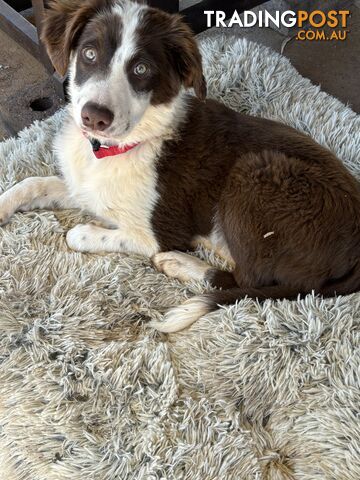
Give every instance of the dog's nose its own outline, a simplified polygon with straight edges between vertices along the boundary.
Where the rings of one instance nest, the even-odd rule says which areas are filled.
[[[109,127],[113,121],[114,115],[108,108],[92,102],[87,102],[82,109],[81,114],[82,121],[84,126],[91,128],[92,130],[103,131]]]

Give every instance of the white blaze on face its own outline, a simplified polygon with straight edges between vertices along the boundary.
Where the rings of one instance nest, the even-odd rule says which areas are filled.
[[[79,127],[82,127],[81,113],[82,109],[87,102],[92,102],[104,106],[114,113],[114,119],[112,124],[103,136],[119,140],[124,139],[142,119],[150,104],[151,93],[139,94],[132,89],[126,70],[127,63],[137,53],[136,32],[146,6],[124,0],[115,5],[112,9],[112,14],[120,17],[122,27],[120,44],[112,57],[109,67],[104,73],[98,71],[81,85],[76,84],[76,77],[77,59],[80,52],[74,52],[70,66],[70,76],[69,89],[74,118]]]

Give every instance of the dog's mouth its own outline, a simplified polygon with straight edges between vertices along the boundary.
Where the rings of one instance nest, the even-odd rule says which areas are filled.
[[[91,141],[98,141],[101,145],[108,146],[115,146],[119,144],[119,141],[109,136],[104,134],[101,132],[90,130],[91,129],[81,128],[83,135]]]
[[[98,140],[102,144],[108,146],[113,146],[124,143],[130,132],[132,127],[128,124],[125,129],[125,130],[120,132],[112,131],[110,127],[109,132],[105,132],[88,128],[83,125],[79,125],[82,132],[86,137]]]

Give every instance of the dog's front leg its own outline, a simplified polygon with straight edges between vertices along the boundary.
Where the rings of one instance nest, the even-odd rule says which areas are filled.
[[[14,186],[0,196],[0,225],[4,225],[16,211],[27,211],[36,209],[59,208],[76,208],[74,202],[69,195],[64,181],[53,175],[52,177],[30,177],[25,179]]]
[[[106,252],[122,252],[139,254],[148,256],[152,256],[160,250],[154,237],[146,231],[133,229],[125,231],[120,228],[114,229],[108,229],[92,224],[82,224],[76,226],[67,233],[67,243],[70,248],[77,251],[93,253]]]

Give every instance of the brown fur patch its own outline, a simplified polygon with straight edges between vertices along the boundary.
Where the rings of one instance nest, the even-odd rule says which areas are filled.
[[[177,139],[166,143],[158,165],[160,199],[153,215],[153,226],[162,250],[187,250],[196,235],[207,235],[216,227],[222,232],[236,265],[233,275],[238,286],[252,288],[283,286],[282,291],[307,293],[313,290],[322,294],[349,293],[360,288],[360,190],[357,182],[334,155],[307,136],[280,123],[239,114],[210,99],[204,104],[192,98],[187,120],[181,128]],[[212,273],[216,284],[223,283],[228,287],[232,284],[231,278]]]
[[[155,67],[152,81],[148,83],[147,91],[153,91],[151,104],[155,105],[167,103],[178,94],[181,84],[186,88],[194,88],[195,93],[199,99],[204,100],[206,96],[206,84],[202,70],[202,62],[200,53],[194,37],[189,27],[184,23],[179,15],[171,15],[156,9],[149,8],[144,13],[138,30],[137,41],[139,53],[138,57],[148,59]],[[135,58],[129,65],[129,72],[135,60]]]
[[[77,60],[75,82],[79,85],[83,83],[89,78],[94,75],[106,75],[108,71],[112,57],[121,44],[123,27],[121,19],[119,15],[114,15],[110,12],[105,12],[95,15],[85,26],[79,38],[78,45],[79,54]],[[82,49],[89,46],[95,48],[97,53],[97,61],[93,64],[88,62],[82,55]]]
[[[57,0],[49,3],[46,13],[43,25],[41,38],[45,45],[49,56],[55,68],[60,75],[65,75],[68,67],[71,52],[76,46],[79,38],[85,26],[95,14],[107,8],[111,8],[112,2],[105,0],[86,0],[80,3],[69,0]]]

